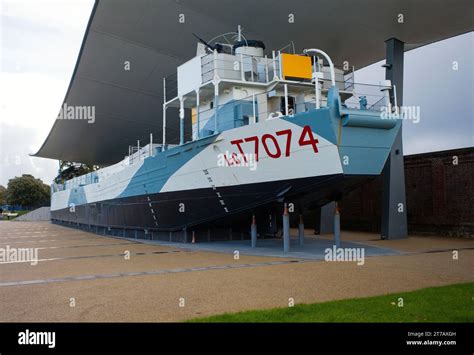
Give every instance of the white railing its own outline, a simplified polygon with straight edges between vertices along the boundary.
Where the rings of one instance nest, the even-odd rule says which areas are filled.
[[[62,184],[53,183],[51,186],[51,191],[55,192],[72,189],[91,184],[100,182],[102,180],[111,176],[124,169],[126,167],[138,163],[138,162],[156,154],[156,151],[161,151],[163,145],[150,143],[148,145],[141,147],[136,146],[132,147],[129,147],[129,154],[119,163],[79,176],[73,178],[66,181]]]
[[[382,85],[359,83],[353,83],[351,90],[349,90],[352,96],[342,101],[343,107],[354,109],[365,109],[371,111],[380,111],[384,107],[388,106],[386,90],[392,89],[392,87]]]
[[[240,54],[233,55],[227,54],[222,54],[216,55],[212,53],[201,57],[201,67],[202,83],[206,83],[212,81],[216,75],[221,79],[260,83],[268,83],[272,81],[275,76],[279,77],[279,58],[275,62],[266,56],[255,56]]]
[[[200,120],[198,120],[196,129],[200,132],[199,137],[203,138],[214,133],[215,126],[218,132],[257,122],[282,116],[287,112],[289,116],[309,111],[318,107],[327,107],[327,100],[328,90],[324,89],[322,91],[323,95],[319,98],[319,105],[316,105],[315,89],[309,88],[298,95],[298,98],[289,94],[285,100],[285,107],[280,111],[271,111],[266,107],[259,106],[259,101],[263,106],[267,102],[269,93],[273,93],[274,90],[265,92],[258,94],[253,94],[241,99],[228,102],[209,109],[199,111]],[[384,90],[389,88],[382,85],[377,85],[357,83],[352,83],[353,90],[340,91],[342,107],[359,110],[378,111],[387,106],[387,98]],[[336,86],[341,86],[342,82],[336,81]],[[235,117],[235,112],[240,112],[240,117]],[[237,105],[240,105],[240,110],[236,111]],[[216,125],[216,112],[218,112]],[[197,134],[194,137],[196,140]]]
[[[155,144],[151,143],[143,147],[135,146],[130,146],[129,149],[129,155],[125,157],[124,161],[126,165],[131,165],[139,161],[155,155],[155,150],[157,149],[161,150],[162,144]]]

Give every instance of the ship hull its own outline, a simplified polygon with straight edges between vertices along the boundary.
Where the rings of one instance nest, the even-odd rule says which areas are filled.
[[[296,215],[306,208],[315,208],[342,195],[373,176],[346,176],[339,174],[317,177],[277,181],[226,187],[215,189],[211,188],[143,195],[98,202],[52,211],[51,216],[53,222],[77,226],[98,227],[122,231],[117,235],[130,236],[126,230],[135,230],[144,231],[148,234],[154,231],[168,232],[201,230],[211,227],[227,228],[233,226],[234,232],[248,233],[253,213],[258,220],[267,222],[269,213],[274,212],[281,216],[283,211],[279,203],[284,200],[291,207],[290,214]]]
[[[267,218],[269,211],[281,215],[282,207],[274,208],[277,202],[292,203],[296,213],[301,209],[321,206],[330,200],[338,200],[355,186],[380,174],[389,155],[399,124],[386,124],[375,115],[364,112],[341,112],[333,108],[324,108],[295,115],[268,120],[230,130],[154,154],[133,164],[123,163],[98,171],[98,181],[81,184],[81,180],[77,180],[77,186],[70,186],[52,195],[51,214],[53,222],[81,226],[93,230],[115,231],[122,236],[136,236],[137,231],[146,235],[152,230],[166,239],[166,233],[185,232],[178,240],[187,241],[186,231],[194,231],[216,226],[248,231],[252,213],[258,215],[260,220]],[[135,235],[129,235],[128,231],[134,231]]]

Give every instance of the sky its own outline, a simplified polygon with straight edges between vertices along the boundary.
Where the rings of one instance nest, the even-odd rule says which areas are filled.
[[[0,184],[5,186],[10,178],[27,173],[40,178],[48,185],[57,174],[58,161],[28,156],[37,151],[47,136],[60,109],[71,78],[94,1],[90,0],[0,0],[0,180]]]
[[[0,184],[5,186],[10,178],[24,174],[31,174],[49,184],[57,174],[58,161],[32,157],[28,155],[37,152],[50,130],[59,111],[71,78],[94,1],[86,0],[0,0]],[[474,146],[474,88],[474,33],[473,32],[409,51],[405,53],[404,90],[404,106],[420,106],[420,122],[406,120],[403,127],[404,155]],[[355,77],[356,82],[377,83],[384,79],[383,61],[357,71]],[[455,62],[458,70],[454,70]]]

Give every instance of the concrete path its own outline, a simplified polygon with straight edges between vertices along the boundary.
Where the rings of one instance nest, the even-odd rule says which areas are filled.
[[[261,250],[268,248],[275,256],[245,255],[245,247],[240,241],[219,247],[220,251],[198,250],[199,245],[161,245],[101,236],[44,222],[0,222],[0,249],[4,251],[20,248],[36,248],[38,262],[0,263],[0,321],[137,321],[141,322],[178,321],[200,316],[263,308],[287,307],[290,297],[297,303],[307,303],[408,291],[426,287],[474,281],[474,241],[442,238],[412,238],[402,241],[378,241],[376,235],[343,232],[341,240],[349,246],[367,246],[369,255],[362,266],[354,262],[329,262],[305,255],[309,251],[297,251],[287,259],[281,256],[279,251],[271,251],[273,241],[260,244]],[[329,235],[321,238],[308,238],[308,248],[316,250],[330,244]],[[239,259],[233,258],[236,247],[241,250]],[[457,253],[458,258],[453,258],[453,248]]]

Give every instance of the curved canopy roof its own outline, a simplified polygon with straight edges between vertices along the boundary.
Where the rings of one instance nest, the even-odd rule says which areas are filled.
[[[162,130],[163,77],[176,72],[176,67],[194,56],[196,49],[196,39],[192,36],[193,32],[208,40],[219,34],[235,30],[238,24],[242,25],[247,38],[263,40],[268,50],[282,48],[293,40],[297,51],[310,47],[320,48],[328,53],[336,64],[347,61],[357,69],[383,59],[385,54],[384,41],[394,36],[406,43],[406,50],[471,31],[474,27],[472,19],[473,9],[472,0],[312,0],[96,0],[86,32],[78,60],[64,101],[69,106],[95,106],[95,124],[90,124],[82,120],[57,120],[43,145],[35,155],[41,157],[102,165],[114,164],[128,154],[128,145],[135,144],[138,138],[147,143],[150,132],[154,134],[155,142],[161,142]],[[167,141],[174,142],[178,136],[178,121],[175,114],[168,116]],[[125,61],[130,61],[130,70],[124,70]],[[399,14],[403,14],[403,23],[398,22]],[[184,23],[180,22],[180,14],[184,14]],[[290,14],[294,15],[294,22],[290,23]]]

